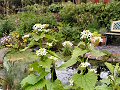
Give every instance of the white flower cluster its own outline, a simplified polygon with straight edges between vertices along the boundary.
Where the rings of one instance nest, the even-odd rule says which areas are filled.
[[[92,33],[88,30],[83,30],[85,31],[81,32],[81,39],[83,39],[88,38],[88,39],[92,37]]]
[[[45,56],[47,54],[47,50],[44,48],[40,48],[40,49],[36,51],[36,55],[39,56]]]
[[[68,41],[66,41],[61,44],[65,47],[72,47],[73,46],[72,42]]]
[[[79,65],[82,67],[86,67],[90,66],[90,63],[86,62],[83,62]]]
[[[53,60],[58,61],[58,58],[54,57],[55,56],[51,56],[48,58]]]
[[[44,31],[42,30],[49,26],[48,24],[36,24],[33,26],[33,30]],[[48,32],[50,30],[48,29],[45,31]]]

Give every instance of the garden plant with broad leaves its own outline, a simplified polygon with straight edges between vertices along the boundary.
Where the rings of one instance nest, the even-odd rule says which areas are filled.
[[[64,90],[103,90],[101,89],[107,90],[105,89],[111,90],[115,90],[119,88],[119,64],[115,64],[117,65],[115,66],[109,63],[105,63],[110,72],[111,73],[105,73],[105,75],[102,71],[101,74],[97,74],[97,70],[91,65],[93,64],[89,62],[89,58],[85,56],[88,52],[91,55],[95,56],[96,58],[104,56],[106,56],[106,53],[100,51],[95,49],[93,44],[91,44],[91,40],[93,36],[93,32],[92,34],[89,30],[84,30],[81,34],[80,42],[76,45],[74,45],[74,41],[65,41],[61,43],[62,49],[60,47],[58,51],[53,50],[52,47],[58,42],[54,36],[51,36],[52,29],[49,29],[49,25],[47,24],[36,24],[33,26],[33,30],[31,33],[27,33],[19,39],[16,36],[20,37],[16,32],[15,36],[17,40],[19,40],[20,42],[21,38],[23,43],[24,41],[24,47],[17,49],[21,52],[15,54],[19,57],[15,57],[19,60],[21,59],[25,59],[29,58],[34,60],[31,60],[34,62],[30,63],[29,64],[29,75],[22,80],[20,84],[21,84],[21,88],[25,90],[33,90],[37,89],[46,90],[57,90],[55,89]],[[74,66],[76,66],[75,68],[77,72],[69,79],[69,85],[66,85],[61,82],[57,77],[56,70],[65,70],[70,67],[74,68]],[[6,58],[6,62],[5,64],[8,71],[10,71],[7,62],[8,64],[7,56]],[[64,62],[63,64],[58,66],[55,64],[59,62],[60,61]],[[98,76],[99,76],[103,79],[102,80],[98,80]],[[28,54],[27,56],[23,55],[27,52],[32,52],[30,53],[26,53]],[[19,58],[20,56],[24,56],[23,58]],[[66,59],[63,57],[67,57],[67,60],[63,60]],[[14,57],[11,61],[13,62]],[[47,77],[51,76],[50,77],[50,78]],[[21,46],[23,45],[22,43]]]
[[[33,37],[33,39],[37,42],[41,42],[37,51],[36,49],[36,55],[39,59],[32,64],[30,66],[30,71],[31,71],[30,75],[29,75],[21,81],[21,86],[26,90],[42,89],[45,90],[55,90],[59,88],[59,90],[67,90],[71,89],[80,90],[93,90],[95,87],[97,81],[97,77],[96,70],[90,67],[91,65],[89,62],[88,58],[85,57],[86,52],[87,53],[90,53],[96,56],[96,57],[100,57],[106,55],[105,53],[95,50],[93,46],[91,46],[90,41],[90,39],[92,35],[90,35],[82,38],[85,38],[77,45],[79,46],[73,46],[73,43],[69,42],[71,41],[66,41],[62,43],[63,47],[64,47],[63,54],[63,55],[67,56],[71,55],[71,58],[65,62],[65,63],[58,67],[56,66],[56,62],[60,60],[62,60],[60,56],[56,53],[48,48],[45,47],[47,46],[42,44],[45,43],[43,38],[39,38],[40,39]],[[65,69],[72,66],[77,63],[80,63],[77,68],[77,72],[79,73],[74,74],[72,78],[70,80],[70,85],[67,86],[62,84],[60,80],[57,79],[56,73],[56,69],[60,70]],[[36,25],[32,27],[36,30],[35,31],[39,32],[45,30],[41,27],[45,27],[40,24],[36,24]],[[50,73],[51,77],[49,80],[47,77]],[[92,53],[94,52],[97,52],[97,54]],[[87,43],[86,41],[85,39],[87,39]],[[28,48],[28,47],[24,49],[24,50]],[[42,34],[41,32],[40,36]],[[81,36],[83,34],[82,32]],[[45,34],[44,37],[46,36]],[[35,32],[34,34],[36,34]],[[37,36],[39,37],[39,35]]]

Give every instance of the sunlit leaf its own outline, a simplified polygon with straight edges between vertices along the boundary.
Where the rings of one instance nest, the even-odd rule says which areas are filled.
[[[41,60],[39,63],[39,65],[43,67],[44,68],[48,68],[49,69],[51,67],[52,61],[51,59],[44,59],[46,60]]]
[[[61,69],[66,69],[68,67],[73,65],[77,62],[78,56],[82,56],[88,52],[87,50],[81,50],[81,49],[77,47],[73,50],[72,55],[72,57],[70,58],[71,59],[66,62],[65,61],[65,65],[64,63],[60,68]]]
[[[43,86],[44,88],[47,82],[46,80],[41,80],[34,85],[30,85],[24,88],[26,89],[23,90],[38,90],[43,88]]]
[[[65,90],[63,87],[63,86],[60,80],[56,79],[58,80],[55,80],[55,82],[52,82],[48,81],[47,84],[47,90]]]
[[[114,67],[111,63],[105,62],[105,64],[112,74],[114,73]]]
[[[21,81],[21,85],[23,88],[26,84],[30,84],[33,85],[38,82],[38,77],[37,77],[33,74],[31,74],[29,75]]]
[[[94,90],[95,85],[97,81],[97,75],[95,73],[91,72],[88,73],[84,75],[76,74],[75,74],[72,79],[73,79],[74,82],[77,87],[80,87],[84,89],[82,90]]]

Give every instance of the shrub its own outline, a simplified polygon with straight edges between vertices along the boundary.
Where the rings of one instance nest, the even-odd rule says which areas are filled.
[[[62,40],[72,41],[79,42],[80,40],[80,34],[81,30],[80,27],[76,27],[76,26],[73,27],[68,24],[67,25],[65,24],[62,25],[58,28],[60,29],[59,33],[63,33],[62,34],[63,37],[61,38],[65,38]]]
[[[52,12],[56,13],[60,11],[61,8],[62,10],[62,6],[59,4],[52,4],[49,6],[49,10]]]
[[[68,23],[71,25],[74,25],[72,24],[76,23],[75,15],[77,12],[76,6],[72,3],[70,2],[64,5],[63,6],[63,7],[60,11],[60,15],[63,22]]]
[[[23,13],[19,14],[19,16],[20,22],[18,23],[20,23],[18,29],[18,31],[22,32],[20,33],[22,34],[28,32],[30,32],[32,30],[32,26],[36,23],[38,23],[39,20],[36,14],[32,13]]]
[[[51,28],[52,27],[56,26],[55,27],[57,26],[57,21],[53,15],[52,13],[44,13],[46,14],[41,14],[39,18],[39,22],[42,24],[47,24],[45,23],[50,24]]]
[[[102,3],[95,4],[91,3],[87,3],[87,4],[82,3],[78,5],[75,5],[71,3],[64,4],[62,9],[60,10],[60,14],[62,21],[63,22],[68,23],[72,26],[77,25],[78,27],[78,24],[81,28],[82,29],[90,29],[88,28],[92,25],[90,24],[94,25],[94,23],[96,23],[95,27],[97,27],[97,29],[102,27],[106,27],[109,31],[110,30],[111,22],[112,21],[116,20],[120,20],[120,2],[113,2],[111,3],[107,5],[106,5]]]
[[[2,37],[4,35],[8,35],[10,32],[15,30],[15,27],[12,27],[15,25],[8,20],[3,20],[5,21],[1,21],[4,23],[0,24],[0,37]]]
[[[24,7],[27,12],[31,12],[39,14],[42,13],[46,13],[48,10],[47,6],[35,4],[33,5],[28,5],[25,7]]]

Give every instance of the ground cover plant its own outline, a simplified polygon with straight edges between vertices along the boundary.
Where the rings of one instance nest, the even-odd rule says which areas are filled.
[[[89,3],[85,4],[75,5],[70,2],[65,4],[53,4],[47,7],[47,6],[43,7],[35,4],[30,6],[25,7],[26,12],[15,14],[17,15],[11,15],[11,17],[6,17],[1,21],[7,20],[1,24],[0,23],[1,28],[0,30],[6,34],[1,34],[1,37],[4,36],[1,40],[0,44],[2,48],[9,48],[10,52],[4,57],[4,62],[3,64],[6,72],[5,89],[30,90],[57,90],[55,89],[64,90],[119,90],[120,86],[119,75],[120,68],[119,63],[115,64],[111,64],[105,61],[112,55],[107,52],[102,52],[94,48],[102,41],[101,34],[99,34],[101,27],[105,29],[105,30],[110,28],[110,21],[119,19],[119,2],[116,2],[105,5],[101,3],[97,4],[93,4]],[[64,84],[58,77],[57,74],[57,70],[62,71],[73,67],[76,71],[68,80],[68,84]],[[89,58],[91,55],[97,57],[95,58],[104,57],[105,59],[102,63],[104,67],[106,67],[107,71],[103,71],[99,72],[97,69],[101,67],[92,63],[97,61],[90,62]],[[60,65],[56,63],[62,62],[63,63]],[[86,57],[87,54],[90,54],[90,56]]]

